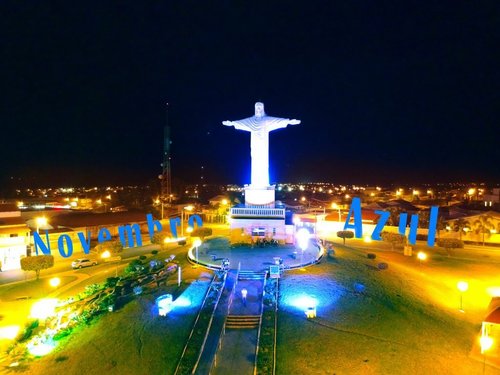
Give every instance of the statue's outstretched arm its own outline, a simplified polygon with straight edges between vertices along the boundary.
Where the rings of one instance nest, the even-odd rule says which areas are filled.
[[[268,126],[267,130],[271,131],[282,128],[286,128],[288,124],[289,125],[297,125],[301,123],[301,121],[296,119],[291,119],[275,118]]]
[[[234,126],[234,128],[238,130],[251,131],[251,129],[247,126],[237,121],[223,121],[222,124],[226,126]]]

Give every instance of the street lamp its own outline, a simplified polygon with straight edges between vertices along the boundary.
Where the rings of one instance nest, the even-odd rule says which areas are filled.
[[[195,245],[196,253],[196,262],[198,265],[198,249],[200,245],[201,247],[202,241],[200,239],[196,239],[193,244],[194,247]]]
[[[47,224],[47,218],[43,217],[38,217],[35,219],[36,225],[36,232],[39,233],[39,228],[42,226],[46,226]]]
[[[333,209],[337,209],[338,211],[338,220],[340,223],[341,219],[341,215],[340,208],[336,203],[332,203],[331,208]]]
[[[60,278],[56,277],[49,279],[49,283],[51,287],[56,288],[59,286],[61,281]]]
[[[423,260],[424,262],[427,258],[427,254],[421,251],[417,253],[417,257],[421,266]]]
[[[482,335],[480,338],[480,343],[481,353],[483,356],[483,374],[485,373],[486,353],[492,346],[493,344],[493,339],[490,337],[486,335]]]
[[[463,307],[463,293],[467,291],[468,289],[468,283],[465,281],[460,281],[457,283],[457,287],[460,292],[460,311],[463,312],[464,312]]]
[[[187,205],[189,206],[184,207],[182,211],[181,212],[181,236],[185,235],[184,234],[184,210],[189,211],[189,212],[193,211],[194,207],[193,205]]]

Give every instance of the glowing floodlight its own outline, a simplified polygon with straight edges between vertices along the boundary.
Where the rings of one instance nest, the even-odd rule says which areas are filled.
[[[462,293],[467,291],[468,289],[468,283],[464,281],[460,281],[457,283],[457,287],[460,292],[462,292]]]
[[[111,257],[111,253],[107,250],[105,251],[101,254],[101,258],[104,259],[110,258]]]
[[[51,338],[41,342],[39,338],[35,338],[32,342],[29,343],[27,347],[30,354],[31,354],[35,356],[43,356],[48,354],[55,348],[55,344]]]
[[[427,258],[427,254],[424,252],[421,251],[417,253],[417,257],[419,260],[420,261],[425,261]]]
[[[481,354],[482,354],[487,351],[491,348],[493,344],[493,340],[491,337],[487,336],[481,336],[480,339]]]
[[[61,282],[60,278],[56,277],[49,279],[49,283],[51,287],[55,288],[59,286]]]
[[[57,305],[58,301],[57,299],[43,299],[33,304],[31,310],[31,317],[35,319],[45,320],[50,317],[55,315],[55,309]]]
[[[14,325],[10,326],[0,327],[0,339],[7,339],[11,340],[15,339],[18,333],[19,333],[20,327],[16,325]]]
[[[200,239],[196,239],[195,241],[194,239],[193,245],[194,247],[198,247],[201,246],[202,242]]]
[[[186,230],[187,233],[189,233],[193,232],[193,227],[189,226]]]
[[[310,235],[309,231],[305,228],[302,228],[297,231],[296,236],[297,243],[298,245],[301,249],[303,251],[307,249],[309,243]]]
[[[371,243],[372,241],[371,237],[367,235],[368,236],[364,236],[363,241],[366,243]]]
[[[162,295],[156,299],[156,304],[158,308],[159,314],[161,316],[165,316],[172,310],[173,304],[173,296],[170,294],[164,294],[166,295]]]

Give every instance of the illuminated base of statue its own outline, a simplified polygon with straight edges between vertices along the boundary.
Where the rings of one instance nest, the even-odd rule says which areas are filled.
[[[245,188],[245,206],[250,207],[274,207],[275,201],[275,186],[261,187],[255,187],[251,185]]]

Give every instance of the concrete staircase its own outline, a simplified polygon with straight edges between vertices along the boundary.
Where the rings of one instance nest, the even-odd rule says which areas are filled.
[[[226,323],[225,325],[226,329],[254,329],[259,327],[260,321],[260,315],[228,315],[226,319]]]
[[[263,272],[259,272],[244,270],[240,270],[238,274],[238,280],[264,280],[267,273]]]

